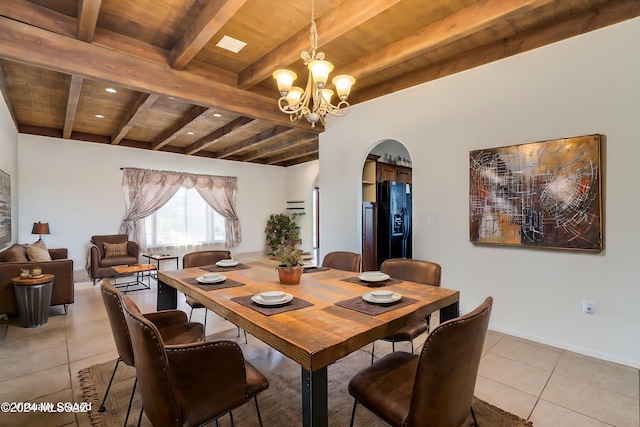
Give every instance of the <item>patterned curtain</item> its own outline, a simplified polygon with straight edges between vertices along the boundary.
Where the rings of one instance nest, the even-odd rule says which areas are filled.
[[[237,177],[231,177],[191,174],[168,171],[160,171],[131,168],[123,168],[123,189],[125,197],[125,214],[121,226],[121,233],[126,233],[130,239],[138,242],[142,250],[146,250],[146,235],[144,223],[144,218],[154,213],[164,205],[178,190],[182,185],[188,189],[195,187],[198,192],[213,209],[225,218],[226,239],[225,247],[237,247],[242,242],[240,222],[236,212]]]

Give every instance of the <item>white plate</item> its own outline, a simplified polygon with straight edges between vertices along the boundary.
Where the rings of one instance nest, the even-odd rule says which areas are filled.
[[[271,301],[266,301],[258,294],[255,295],[251,298],[253,302],[254,302],[259,305],[266,306],[280,305],[283,304],[290,302],[293,298],[292,294],[285,293],[284,297],[280,300]]]
[[[368,272],[364,272],[359,275],[359,279],[364,281],[371,282],[378,282],[385,281],[390,279],[390,275],[382,273],[378,271],[370,271]]]
[[[216,263],[217,266],[222,267],[233,267],[238,265],[240,263],[236,260],[230,259],[224,259],[226,260],[221,260],[217,262]]]
[[[220,275],[206,275],[204,276],[200,276],[195,279],[199,282],[209,284],[222,282],[226,280],[226,276]]]
[[[398,293],[393,293],[393,295],[388,299],[384,299],[374,298],[371,293],[368,293],[362,296],[362,297],[365,301],[376,304],[386,304],[393,303],[399,301],[402,297],[402,295]]]

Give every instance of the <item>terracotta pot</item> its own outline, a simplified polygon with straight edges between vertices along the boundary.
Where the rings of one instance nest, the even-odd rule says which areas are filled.
[[[278,266],[278,272],[280,283],[286,285],[295,285],[299,284],[303,270],[302,266],[290,267]]]

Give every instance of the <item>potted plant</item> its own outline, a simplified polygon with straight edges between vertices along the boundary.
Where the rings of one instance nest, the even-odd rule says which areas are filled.
[[[299,283],[303,270],[301,258],[303,252],[299,247],[300,239],[289,239],[278,246],[272,255],[280,262],[277,268],[279,277],[280,283],[287,285],[295,285]]]
[[[300,242],[299,232],[299,228],[297,224],[297,217],[302,214],[298,213],[294,213],[290,215],[284,214],[271,214],[267,222],[265,230],[265,235],[268,248],[268,255],[274,256],[275,253],[279,246],[288,241],[293,241]]]

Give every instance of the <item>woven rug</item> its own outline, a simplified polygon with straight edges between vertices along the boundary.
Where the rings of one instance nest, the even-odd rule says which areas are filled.
[[[105,406],[106,412],[97,412],[115,365],[114,361],[92,366],[79,371],[84,401],[92,403],[93,412],[89,414],[93,426],[109,427],[123,426],[136,369],[120,363]],[[301,401],[300,397],[301,369],[296,363],[283,356],[277,363],[278,367],[270,371],[262,370],[271,382],[269,388],[258,396],[259,405],[264,427],[294,427],[301,426]],[[370,353],[359,350],[329,366],[328,370],[329,384],[329,423],[331,427],[349,426],[353,401],[347,390],[348,380],[357,372],[370,364]],[[532,423],[502,410],[479,399],[475,399],[473,405],[479,427],[533,427]],[[254,401],[250,402],[232,412],[235,427],[253,427],[258,425]],[[358,406],[354,426],[379,427],[389,426],[365,408]],[[140,396],[136,393],[127,425],[132,426],[137,425],[141,404]],[[207,340],[221,339],[238,340],[237,331],[233,329],[208,337]],[[219,427],[228,427],[232,424],[228,415],[219,420]],[[147,427],[152,426],[143,414],[141,425]],[[470,416],[462,427],[474,426]],[[246,346],[243,341],[238,341],[241,347]]]

